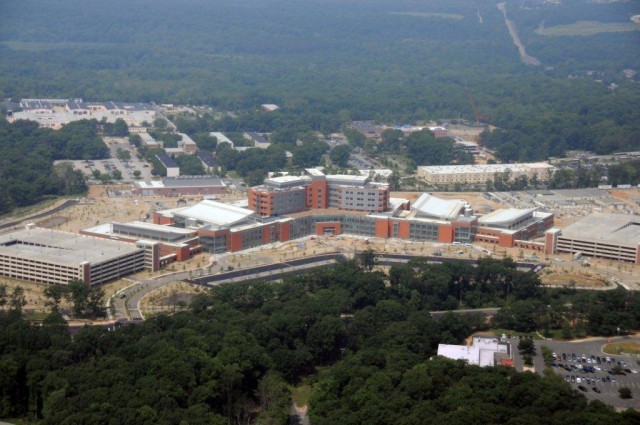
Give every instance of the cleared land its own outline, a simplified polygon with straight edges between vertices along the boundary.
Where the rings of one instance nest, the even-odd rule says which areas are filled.
[[[456,14],[438,13],[414,12],[390,12],[390,14],[394,15],[409,16],[421,18],[442,18],[447,19],[460,20],[465,19],[463,15]]]
[[[16,287],[23,287],[27,303],[23,308],[23,311],[26,312],[28,318],[39,320],[43,318],[49,313],[50,309],[44,304],[47,300],[43,293],[47,285],[43,284],[0,277],[0,284],[5,285],[9,288],[9,294]],[[105,302],[111,295],[115,294],[118,290],[131,284],[132,282],[125,279],[120,279],[101,285],[105,292]],[[62,314],[70,314],[72,305],[63,299],[60,306]]]
[[[602,348],[605,353],[617,355],[624,354],[632,354],[636,355],[640,354],[640,343],[636,342],[621,342],[617,343],[607,344]]]
[[[618,32],[633,31],[638,29],[638,27],[631,23],[605,23],[594,21],[577,21],[575,24],[559,25],[547,28],[541,26],[534,31],[539,35],[548,36],[587,36],[609,32]]]
[[[575,285],[576,288],[602,288],[607,287],[607,277],[594,272],[579,270],[574,271],[552,266],[540,274],[541,280],[545,285],[560,286],[571,286]]]

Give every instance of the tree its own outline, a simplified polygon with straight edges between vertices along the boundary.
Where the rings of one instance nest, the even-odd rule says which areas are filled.
[[[536,354],[536,349],[534,341],[532,338],[521,338],[520,342],[518,344],[518,349],[520,354],[524,356],[526,355],[531,356],[535,356]]]
[[[350,145],[354,147],[363,147],[366,140],[366,138],[363,134],[356,130],[352,128],[346,128],[343,133],[347,138]]]
[[[618,390],[620,398],[625,399],[631,399],[632,397],[632,392],[630,388],[626,387],[622,387]]]
[[[77,317],[82,317],[87,309],[88,298],[90,289],[88,284],[81,280],[77,279],[71,279],[67,286],[67,291],[65,295],[66,299],[73,304],[73,314]]]
[[[44,296],[49,299],[44,304],[52,308],[52,312],[58,311],[62,298],[64,298],[67,292],[67,286],[59,283],[49,284],[43,291]]]
[[[117,148],[116,156],[119,160],[123,161],[127,161],[131,159],[131,155],[130,151],[122,149],[123,148]]]
[[[10,310],[18,313],[22,313],[22,309],[27,303],[24,289],[20,286],[16,286],[13,290],[10,297],[9,302]]]
[[[371,248],[367,250],[356,254],[356,260],[360,267],[370,272],[376,265],[377,261],[375,253]]]
[[[345,168],[347,167],[351,151],[351,147],[348,145],[340,145],[331,150],[329,156],[331,160],[332,164],[338,167]]]
[[[398,191],[401,189],[400,182],[400,177],[398,172],[397,169],[394,169],[388,179],[389,186],[391,191]]]
[[[128,135],[129,133],[128,127],[125,121],[121,118],[117,118],[113,125],[112,134],[115,136],[120,137],[124,137]]]
[[[140,135],[138,134],[131,134],[127,137],[129,138],[129,143],[134,146],[138,148],[142,145],[142,139]]]
[[[0,284],[0,309],[3,311],[8,302],[8,288],[5,284]]]
[[[121,180],[122,178],[122,174],[120,170],[114,169],[111,173],[112,178],[116,180]]]
[[[164,129],[167,127],[168,123],[166,119],[159,117],[153,120],[153,126],[158,129]]]
[[[134,178],[136,179],[140,179],[141,177],[141,171],[139,170],[134,170],[133,173]]]

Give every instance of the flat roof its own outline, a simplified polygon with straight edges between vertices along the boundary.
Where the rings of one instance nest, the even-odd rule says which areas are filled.
[[[635,247],[640,243],[640,216],[633,215],[606,213],[596,213],[585,217],[570,225],[561,230],[560,238],[565,238],[595,242],[605,242],[615,245],[623,245]]]
[[[524,163],[502,164],[486,164],[464,165],[427,166],[419,166],[418,168],[429,174],[462,174],[485,173],[500,173],[504,172],[508,169],[512,171],[522,172],[526,170],[539,169],[555,169],[555,167],[546,163],[539,162],[537,163]]]
[[[512,222],[524,217],[528,215],[532,215],[538,208],[520,209],[510,208],[508,209],[499,209],[485,215],[481,216],[478,220],[478,224],[503,224]]]
[[[0,236],[0,255],[11,255],[37,261],[60,264],[75,267],[86,261],[92,264],[101,263],[125,255],[141,251],[134,245],[129,243],[59,231],[35,227],[6,234]]]
[[[264,144],[269,143],[263,136],[255,132],[247,132],[244,134],[247,134],[255,143]]]
[[[480,360],[480,349],[471,346],[459,345],[439,344],[438,346],[437,355],[446,357],[451,359],[460,360],[465,360],[471,365],[478,365]]]
[[[234,145],[233,141],[231,140],[221,132],[209,132],[210,136],[216,137],[218,144],[221,143],[227,143],[231,145],[232,148]]]
[[[156,156],[161,163],[167,168],[178,168],[178,166],[173,159],[169,157],[166,153],[160,152],[156,154]]]
[[[229,226],[243,221],[256,214],[255,212],[251,210],[212,200],[205,200],[193,206],[186,207],[181,209],[176,209],[168,210],[175,216],[180,216],[193,219],[217,226]]]
[[[163,177],[162,182],[164,187],[216,187],[214,186],[226,187],[226,185],[219,176],[202,176],[184,175],[186,176],[167,177]]]
[[[210,167],[214,167],[218,166],[217,162],[215,161],[211,155],[211,154],[203,152],[204,151],[198,151],[197,155],[200,160],[208,166]]]
[[[273,177],[265,179],[264,184],[271,183],[278,184],[298,182],[301,184],[307,184],[311,182],[311,178],[308,176],[300,176],[284,175],[286,176]]]
[[[467,204],[465,201],[459,200],[447,200],[436,197],[428,193],[423,193],[413,204],[410,208],[418,214],[445,220],[450,220],[455,219],[459,216],[460,212]]]

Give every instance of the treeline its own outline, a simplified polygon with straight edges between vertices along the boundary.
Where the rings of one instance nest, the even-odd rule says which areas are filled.
[[[522,65],[496,4],[465,0],[452,2],[374,1],[366,3],[352,1],[271,7],[271,2],[250,1],[243,9],[227,1],[212,4],[189,0],[191,6],[177,9],[172,1],[141,2],[128,6],[128,16],[121,16],[118,4],[96,2],[79,13],[78,0],[48,4],[28,0],[2,9],[6,18],[0,34],[5,43],[0,46],[0,97],[82,97],[88,100],[112,99],[182,104],[207,104],[219,111],[234,111],[234,116],[219,117],[219,130],[272,132],[278,130],[333,132],[352,120],[372,119],[384,123],[408,123],[443,118],[475,118],[466,88],[473,94],[477,110],[504,131],[486,139],[503,161],[532,160],[561,155],[568,149],[587,149],[602,153],[635,149],[638,130],[640,94],[637,86],[622,76],[622,69],[639,69],[638,31],[585,37],[531,37],[532,47],[540,46],[544,67],[531,69]],[[578,15],[612,22],[615,14],[622,22],[637,3],[596,4],[571,1],[566,5],[553,4],[523,9],[513,1],[507,7],[521,26],[524,39],[544,18],[550,26]],[[588,79],[567,79],[568,74],[591,69],[605,72],[603,84]],[[180,124],[191,135],[205,132],[200,122]],[[275,113],[258,112],[261,103],[278,103],[282,108]],[[177,37],[173,30],[176,22],[183,22],[191,30]],[[67,31],[55,31],[62,19],[69,23]],[[612,80],[621,86],[614,90],[606,89]],[[110,28],[97,33],[95,27]]]
[[[581,337],[589,335],[614,336],[620,332],[627,333],[640,328],[640,296],[633,292],[629,292],[621,288],[609,291],[579,292],[573,293],[570,297],[548,298],[544,300],[531,299],[515,301],[506,305],[499,312],[494,319],[496,326],[512,329],[521,332],[533,332],[537,330],[547,335],[551,335],[551,331],[559,332],[564,338]]]
[[[108,157],[109,151],[97,133],[97,121],[79,121],[71,123],[57,131],[41,128],[34,122],[20,121],[10,125],[4,118],[0,118],[0,178],[3,183],[0,187],[0,213],[10,212],[13,208],[31,205],[47,196],[70,195],[86,192],[86,186],[82,172],[75,170],[68,164],[53,165],[53,160],[72,159],[98,159]]]
[[[481,260],[477,270],[463,263],[432,265],[420,260],[392,269],[389,276],[374,270],[376,257],[367,252],[352,260],[273,284],[250,282],[216,287],[195,297],[189,310],[169,316],[161,315],[111,332],[98,328],[84,328],[72,340],[56,308],[40,327],[23,321],[12,305],[0,314],[0,417],[26,417],[33,423],[62,425],[73,424],[286,424],[290,403],[290,386],[306,377],[316,382],[311,404],[312,423],[423,423],[427,416],[437,423],[479,421],[483,423],[590,423],[607,415],[605,423],[626,424],[638,419],[636,412],[619,414],[599,403],[589,403],[558,378],[517,373],[505,368],[480,369],[445,360],[429,361],[440,343],[461,343],[472,331],[486,327],[484,317],[448,314],[435,321],[428,310],[470,305],[507,304],[540,297],[537,275],[518,271],[512,261]],[[315,376],[317,366],[322,366],[323,372]]]

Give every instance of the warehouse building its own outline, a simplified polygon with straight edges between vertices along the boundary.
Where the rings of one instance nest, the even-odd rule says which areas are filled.
[[[417,175],[422,178],[428,183],[436,185],[475,184],[479,184],[483,185],[489,182],[494,182],[496,175],[504,177],[508,175],[510,181],[522,177],[526,177],[530,182],[533,178],[542,183],[549,180],[555,172],[556,168],[546,163],[515,163],[513,164],[487,164],[465,165],[431,166],[420,166],[417,170]]]
[[[623,214],[603,213],[598,213],[586,217],[562,229],[550,229],[546,235],[546,241],[548,248],[548,253],[563,252],[593,257],[629,262],[640,265],[640,216]]]
[[[13,232],[0,236],[0,275],[12,278],[42,283],[55,283],[66,284],[72,279],[80,279],[92,285],[99,284],[146,269],[154,271],[159,268],[159,249],[157,244],[149,241],[139,241],[133,244],[57,231],[41,229],[30,223],[25,230]]]

